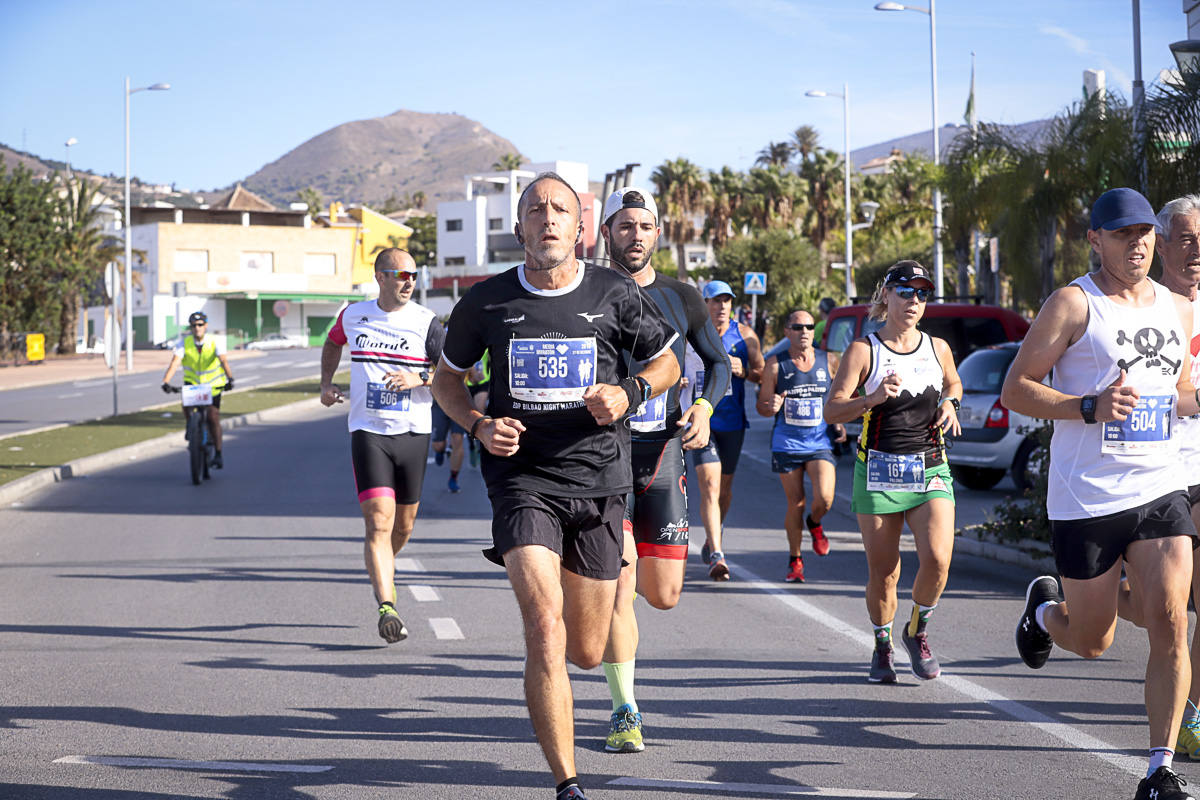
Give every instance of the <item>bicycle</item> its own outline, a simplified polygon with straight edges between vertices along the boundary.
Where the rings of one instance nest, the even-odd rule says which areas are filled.
[[[208,384],[185,384],[181,388],[172,386],[169,391],[182,394],[182,404],[186,418],[185,435],[188,445],[190,471],[193,484],[198,485],[204,480],[210,479],[210,472],[215,454],[215,445],[210,436],[208,422],[208,410],[212,405],[212,387]]]

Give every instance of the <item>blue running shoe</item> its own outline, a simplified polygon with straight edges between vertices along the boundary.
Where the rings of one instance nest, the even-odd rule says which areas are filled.
[[[444,462],[446,454],[445,449],[440,451],[435,451],[434,456],[435,466],[441,466]]]
[[[460,493],[460,485],[455,477],[451,477],[448,482],[448,488],[451,493]]]

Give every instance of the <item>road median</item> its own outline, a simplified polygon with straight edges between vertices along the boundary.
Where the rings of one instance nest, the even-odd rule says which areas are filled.
[[[34,433],[11,436],[0,442],[0,505],[11,503],[49,484],[80,476],[134,458],[165,451],[183,440],[184,416],[177,400],[153,408]],[[318,379],[311,377],[243,391],[229,392],[222,400],[222,428],[228,430],[269,420],[277,415],[309,404],[318,405]],[[339,373],[334,380],[345,384],[348,373]]]

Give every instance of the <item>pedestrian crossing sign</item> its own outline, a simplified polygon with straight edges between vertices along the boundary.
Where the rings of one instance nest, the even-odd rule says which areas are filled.
[[[766,284],[767,276],[765,272],[747,272],[744,276],[744,284],[743,293],[749,295],[764,295],[766,290]]]

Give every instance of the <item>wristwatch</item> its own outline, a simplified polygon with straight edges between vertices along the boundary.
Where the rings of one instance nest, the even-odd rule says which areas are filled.
[[[424,385],[430,383],[430,373],[426,370],[421,370],[418,375]]]
[[[1095,415],[1098,396],[1094,395],[1082,396],[1080,402],[1080,413],[1083,420],[1086,424],[1096,424],[1097,422]]]
[[[645,403],[650,399],[652,388],[649,382],[639,375],[640,376],[634,376],[634,379],[637,383],[640,389],[641,400],[641,404]]]
[[[961,403],[959,398],[953,397],[946,398],[952,405],[956,413],[960,412],[961,408]]]

